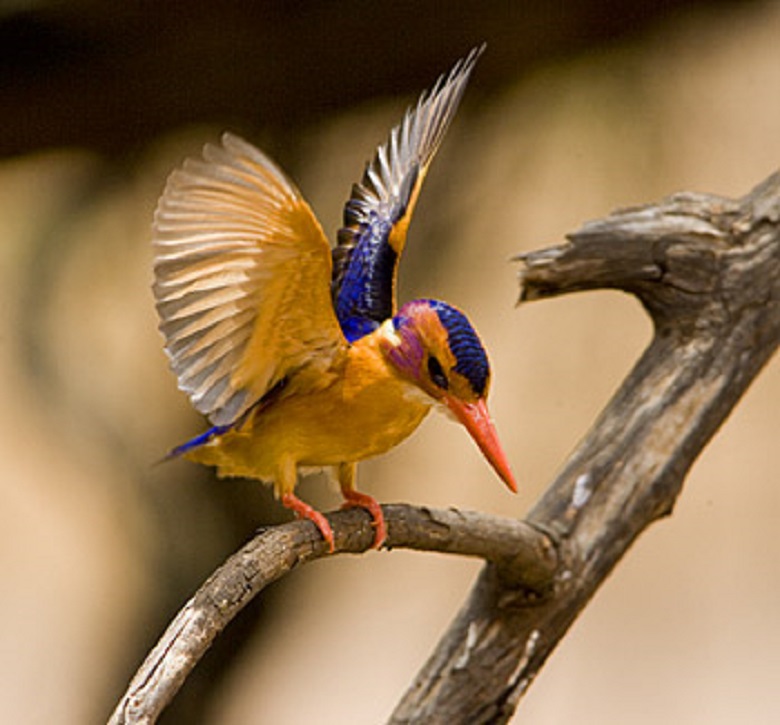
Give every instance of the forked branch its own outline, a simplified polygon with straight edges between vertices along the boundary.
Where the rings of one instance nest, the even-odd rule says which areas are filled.
[[[562,471],[522,523],[471,513],[385,506],[390,545],[482,557],[488,561],[463,608],[392,715],[391,723],[500,723],[508,720],[543,663],[592,595],[639,534],[657,518],[670,513],[692,463],[780,344],[780,175],[773,175],[744,198],[733,200],[707,195],[680,194],[653,205],[620,211],[603,220],[588,223],[561,246],[521,255],[521,302],[582,290],[613,287],[637,295],[654,320],[655,334],[650,345]],[[111,723],[153,723],[213,640],[246,603],[265,586],[301,564],[324,555],[326,548],[310,523],[298,522],[263,531],[222,566],[182,609],[136,675],[111,718]],[[373,538],[367,516],[357,510],[330,515],[338,552],[363,552]]]
[[[329,555],[327,546],[315,526],[309,521],[298,521],[262,530],[215,571],[179,612],[137,672],[110,719],[110,723],[153,723],[175,696],[190,672],[207,651],[213,641],[239,612],[264,588],[300,565]],[[524,581],[531,597],[550,588],[557,566],[557,555],[547,536],[525,522],[473,512],[431,509],[398,504],[382,506],[388,528],[387,547],[443,552],[481,558],[493,562],[513,581]],[[369,515],[363,510],[353,509],[327,515],[335,536],[336,554],[364,552],[372,546],[374,537]]]
[[[653,318],[656,333],[650,345],[561,472],[526,518],[528,522],[554,536],[560,560],[554,588],[542,602],[528,603],[512,595],[513,586],[488,563],[466,603],[393,714],[391,723],[506,723],[553,648],[636,537],[654,520],[671,512],[690,466],[780,344],[780,175],[775,174],[739,201],[699,194],[679,194],[656,204],[625,210],[586,225],[564,245],[521,256],[521,302],[581,290],[612,287],[637,295]]]

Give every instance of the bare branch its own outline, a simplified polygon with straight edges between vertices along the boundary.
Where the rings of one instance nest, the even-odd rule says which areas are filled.
[[[706,195],[680,194],[654,205],[625,210],[584,226],[564,245],[521,256],[521,302],[585,289],[618,288],[637,295],[653,317],[656,332],[649,347],[560,474],[527,517],[529,522],[554,534],[561,560],[553,595],[531,605],[514,595],[510,584],[489,563],[461,611],[391,718],[391,723],[505,723],[553,648],[635,538],[656,518],[670,513],[690,466],[780,343],[780,176],[775,174],[743,199],[734,201]]]
[[[262,530],[220,567],[178,613],[136,674],[110,719],[110,724],[153,723],[178,692],[189,673],[206,652],[215,638],[250,600],[266,586],[300,565],[328,555],[327,546],[313,524],[307,521],[298,521]],[[387,547],[451,553],[482,558],[494,562],[508,580],[523,582],[529,598],[538,597],[550,588],[557,565],[557,555],[547,536],[526,523],[473,512],[419,508],[399,504],[383,506],[388,529]],[[327,515],[335,533],[336,553],[361,553],[372,545],[374,536],[369,516],[365,511],[354,509]]]
[[[464,606],[392,716],[391,723],[505,723],[551,651],[632,542],[653,520],[670,513],[690,466],[780,343],[780,175],[774,175],[740,201],[695,194],[679,194],[657,204],[625,210],[584,226],[563,245],[522,256],[521,302],[594,288],[617,288],[638,296],[655,321],[653,341],[583,441],[524,522],[464,512],[422,509],[399,505],[383,507],[388,524],[388,545],[482,557],[488,562]],[[111,723],[153,723],[222,628],[263,588],[301,564],[325,555],[325,545],[310,522],[298,522],[265,530],[232,556],[182,609],[139,670],[111,718]],[[359,553],[370,546],[373,536],[366,513],[353,510],[330,515],[338,552]]]

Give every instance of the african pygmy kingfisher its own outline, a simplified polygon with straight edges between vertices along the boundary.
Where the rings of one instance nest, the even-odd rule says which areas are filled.
[[[292,181],[265,154],[235,135],[224,133],[220,145],[206,145],[201,158],[188,160],[170,176],[154,216],[154,291],[166,350],[180,386],[214,427],[171,452],[217,468],[219,476],[246,476],[272,482],[285,507],[314,522],[333,551],[333,532],[325,517],[295,495],[299,467],[327,467],[334,471],[347,505],[366,507],[374,518],[376,547],[387,537],[384,518],[377,500],[355,488],[356,462],[389,450],[412,433],[432,407],[438,407],[463,424],[506,485],[516,492],[516,484],[486,407],[490,370],[487,355],[472,325],[459,309],[438,300],[418,299],[396,308],[396,276],[411,216],[429,166],[454,115],[482,48],[477,48],[460,61],[411,107],[375,155],[345,206],[344,225],[332,250],[315,216]]]

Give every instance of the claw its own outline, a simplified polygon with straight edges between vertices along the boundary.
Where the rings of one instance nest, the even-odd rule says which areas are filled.
[[[373,544],[373,548],[379,549],[387,538],[387,529],[383,513],[380,504],[371,496],[353,489],[342,490],[345,502],[342,508],[360,507],[366,509],[371,515],[373,520],[372,524],[375,528],[375,535]]]
[[[324,515],[300,499],[293,493],[287,493],[282,495],[281,500],[282,504],[287,508],[293,511],[300,518],[310,520],[317,526],[329,548],[329,553],[334,553],[335,547],[333,530]]]

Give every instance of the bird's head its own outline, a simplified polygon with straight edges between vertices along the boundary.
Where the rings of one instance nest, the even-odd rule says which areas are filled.
[[[512,491],[518,491],[515,480],[488,412],[486,401],[490,380],[490,369],[486,353],[478,336],[464,314],[452,306],[440,301],[423,299],[410,302],[404,305],[393,318],[383,323],[381,347],[383,354],[397,372],[442,406],[445,411],[463,424],[500,477]]]

